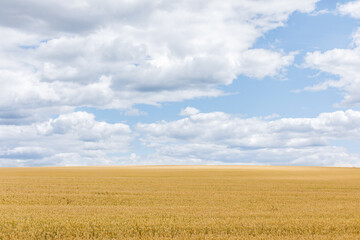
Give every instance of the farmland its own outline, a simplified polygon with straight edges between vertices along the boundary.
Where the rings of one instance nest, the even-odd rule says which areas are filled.
[[[286,167],[246,166],[138,166],[134,167],[85,167],[23,168],[0,168],[0,239],[360,239],[360,169],[354,168]]]

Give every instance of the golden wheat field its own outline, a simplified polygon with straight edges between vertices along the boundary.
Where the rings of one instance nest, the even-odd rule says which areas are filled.
[[[0,168],[0,239],[360,239],[360,169],[350,168],[230,166],[149,166],[147,167],[71,167],[37,168]]]

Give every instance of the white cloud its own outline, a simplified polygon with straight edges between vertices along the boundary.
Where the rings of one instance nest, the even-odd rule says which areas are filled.
[[[245,51],[242,56],[241,61],[240,59],[242,68],[241,73],[251,77],[259,78],[259,79],[263,78],[267,76],[271,76],[273,77],[284,71],[284,66],[288,66],[292,64],[296,51],[286,55],[280,52],[275,52],[263,49],[250,49],[252,50]]]
[[[139,109],[132,108],[127,110],[126,110],[124,114],[127,116],[142,116],[147,115],[147,112],[140,111]]]
[[[187,116],[194,115],[199,113],[199,110],[195,108],[191,107],[187,107],[184,109],[182,109],[179,115],[182,116]]]
[[[113,92],[110,87],[111,82],[111,78],[105,77],[101,77],[99,81],[83,85],[76,82],[63,82],[59,81],[47,83],[39,80],[38,76],[28,72],[0,70],[0,124],[21,124],[34,121],[42,121],[47,119],[52,115],[67,112],[71,112],[76,106],[105,106],[112,103],[113,96]]]
[[[310,12],[314,10],[317,0],[291,1],[272,0],[210,1],[199,0],[195,1],[112,1],[81,0],[66,2],[57,0],[50,3],[40,0],[29,1],[19,0],[4,0],[0,12],[0,30],[2,34],[0,50],[1,87],[0,98],[0,116],[18,115],[18,123],[30,108],[39,114],[39,122],[49,117],[54,113],[42,109],[51,107],[53,111],[70,112],[77,107],[82,106],[123,109],[131,108],[134,104],[150,104],[157,105],[163,102],[179,101],[201,97],[215,97],[223,94],[217,86],[231,83],[240,74],[258,78],[281,76],[286,68],[293,62],[294,53],[286,53],[280,50],[252,49],[254,42],[267,31],[284,25],[290,15],[295,11]],[[11,114],[4,106],[13,105]],[[35,120],[27,116],[26,121]]]
[[[349,15],[354,18],[360,18],[360,1],[358,0],[357,1],[353,1],[343,4],[338,4],[337,6],[337,10],[338,10],[340,14],[345,15]]]
[[[30,125],[0,125],[0,166],[23,166],[46,165],[75,165],[116,164],[123,158],[114,156],[118,154],[131,155],[127,153],[132,149],[133,134],[129,126],[121,123],[116,124],[112,124],[96,121],[93,115],[85,112],[72,112],[74,113],[63,114],[53,119],[43,122]]]
[[[332,140],[341,140],[360,141],[360,112],[352,110],[323,113],[315,118],[278,118],[274,119],[265,117],[244,118],[220,112],[201,113],[196,109],[188,107],[187,116],[179,120],[167,122],[163,121],[147,124],[136,124],[136,131],[132,131],[128,125],[120,123],[112,124],[96,121],[94,115],[84,112],[75,112],[63,114],[49,120],[29,125],[0,125],[0,166],[77,165],[156,164],[253,164],[298,165],[351,166],[360,166],[360,155],[349,153],[344,147],[332,145]],[[154,153],[136,155],[134,149],[135,136],[138,136],[146,148],[155,149]]]
[[[150,124],[137,124],[137,130],[146,136],[142,139],[145,145],[156,150],[155,159],[171,159],[176,162],[197,162],[265,164],[300,165],[326,165],[339,166],[360,165],[360,156],[348,153],[344,147],[331,146],[330,141],[334,139],[344,139],[356,141],[360,141],[360,112],[352,110],[319,114],[317,118],[282,118],[275,120],[267,120],[263,118],[241,118],[221,112],[203,113],[194,114],[180,120],[169,122],[164,121]]]
[[[360,44],[360,27],[353,35],[353,48],[345,49],[334,49],[323,52],[318,51],[307,53],[305,60],[305,66],[335,75],[340,79],[338,80],[328,80],[304,89],[314,91],[325,90],[330,87],[341,89],[345,92],[344,100],[341,103],[342,106],[360,106]]]

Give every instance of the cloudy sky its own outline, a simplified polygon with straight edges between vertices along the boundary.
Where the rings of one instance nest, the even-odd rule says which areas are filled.
[[[0,166],[132,165],[137,164],[250,164],[273,165],[355,166],[360,166],[360,1],[326,0],[138,0],[75,0],[71,1],[19,0],[1,0],[0,8]]]

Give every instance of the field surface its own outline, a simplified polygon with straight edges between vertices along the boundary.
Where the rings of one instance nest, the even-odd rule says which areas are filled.
[[[81,167],[47,168],[0,168],[0,239],[360,239],[360,169],[352,168],[280,167],[226,166],[152,166],[147,167]]]

